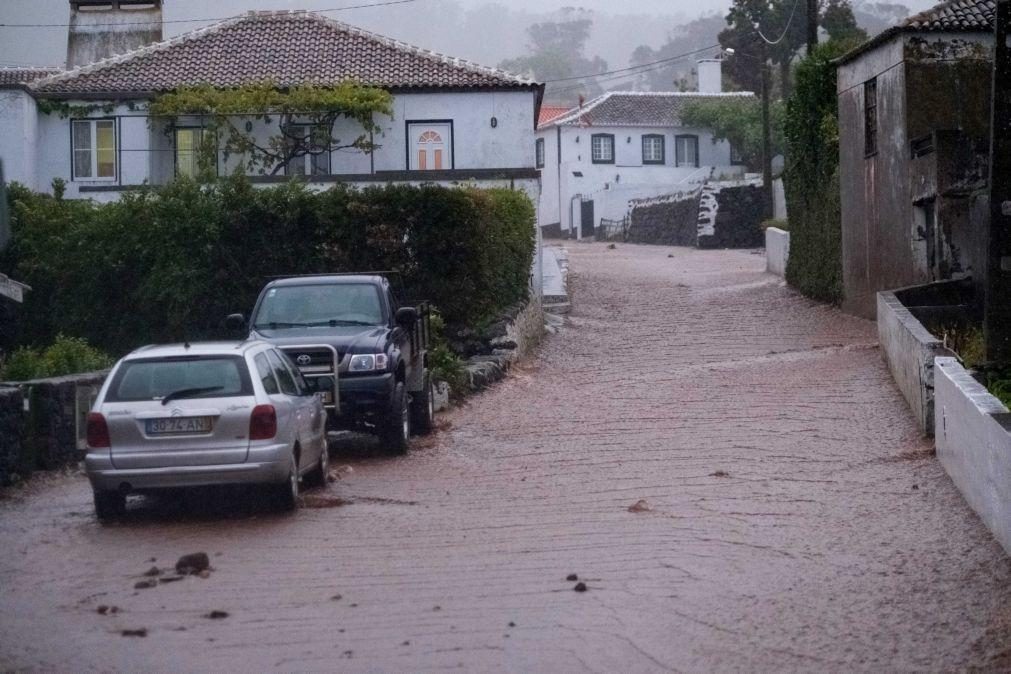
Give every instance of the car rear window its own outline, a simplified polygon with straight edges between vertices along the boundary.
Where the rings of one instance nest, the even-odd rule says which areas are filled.
[[[124,362],[119,368],[106,396],[107,401],[118,402],[158,400],[172,393],[190,389],[210,389],[206,391],[185,396],[187,398],[211,398],[245,396],[252,395],[251,382],[244,358],[236,356],[199,356],[195,357],[138,359]]]

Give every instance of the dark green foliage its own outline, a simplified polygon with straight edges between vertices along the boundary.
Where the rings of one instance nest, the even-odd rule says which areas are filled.
[[[793,94],[788,101],[784,130],[788,159],[785,174],[785,186],[791,236],[786,276],[788,282],[806,295],[827,302],[839,302],[842,296],[841,229],[838,164],[838,119],[836,85],[836,68],[830,61],[848,50],[852,43],[831,42],[818,46],[813,54],[799,62],[795,72],[796,82]]]
[[[9,381],[19,381],[60,376],[70,374],[103,370],[111,366],[113,362],[110,357],[87,344],[83,339],[58,335],[54,343],[43,350],[21,347],[12,352],[4,361],[0,362],[0,380]]]
[[[761,101],[757,98],[731,98],[725,99],[714,98],[696,100],[687,102],[682,113],[682,118],[685,126],[712,129],[715,140],[728,140],[735,149],[739,152],[744,163],[753,170],[760,170],[762,162],[762,118]],[[770,136],[772,155],[783,153],[783,127],[784,105],[779,101],[772,101],[770,107]]]
[[[431,185],[417,187],[396,185],[356,190],[342,185],[318,193],[295,181],[274,188],[254,189],[245,178],[233,177],[207,186],[183,178],[167,186],[126,194],[120,201],[107,204],[67,200],[31,193],[19,187],[12,188],[14,244],[0,261],[0,265],[34,288],[0,335],[0,349],[26,344],[48,344],[57,333],[81,337],[111,353],[122,353],[145,343],[226,336],[221,319],[230,312],[249,312],[267,276],[348,271],[388,270],[401,271],[408,296],[432,300],[450,325],[474,325],[525,298],[534,246],[534,207],[523,193],[506,190],[449,189]]]

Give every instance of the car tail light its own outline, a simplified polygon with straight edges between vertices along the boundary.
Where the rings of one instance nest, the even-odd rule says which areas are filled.
[[[274,438],[277,432],[277,419],[275,409],[273,405],[258,405],[253,410],[250,421],[249,440],[266,440]]]
[[[87,440],[87,445],[92,448],[107,448],[111,446],[110,438],[106,420],[102,414],[97,412],[90,412],[87,418],[86,432]]]

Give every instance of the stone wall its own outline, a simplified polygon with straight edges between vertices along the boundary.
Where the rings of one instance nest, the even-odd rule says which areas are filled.
[[[76,463],[80,457],[82,445],[79,441],[82,435],[87,414],[108,372],[94,372],[61,377],[20,382],[2,390],[4,394],[0,402],[0,481],[7,483],[15,477],[26,477],[35,469],[51,470]],[[19,442],[6,438],[8,429],[15,426],[19,431],[10,431],[12,438],[20,438]]]
[[[692,192],[653,199],[632,202],[631,220],[626,241],[633,243],[680,246],[696,246],[698,239],[699,192]]]
[[[482,390],[492,383],[501,379],[515,362],[529,354],[539,343],[544,332],[544,315],[542,305],[538,297],[532,296],[527,302],[509,308],[485,329],[481,331],[463,330],[450,337],[450,345],[457,354],[464,358],[471,391]]]
[[[763,247],[765,239],[761,224],[771,210],[768,198],[761,186],[751,184],[728,186],[720,186],[716,184],[711,189],[712,200],[706,199],[708,190],[704,190],[703,201],[709,201],[711,207],[704,212],[700,209],[699,217],[698,248],[744,248]]]
[[[22,442],[23,414],[23,398],[20,390],[16,388],[0,388],[0,485],[10,484],[18,476],[24,475],[26,470],[23,465]]]

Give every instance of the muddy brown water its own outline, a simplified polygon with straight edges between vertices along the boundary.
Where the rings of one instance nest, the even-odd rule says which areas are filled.
[[[594,244],[572,246],[574,311],[566,327],[510,378],[443,418],[444,430],[404,457],[386,458],[366,444],[333,461],[353,468],[291,517],[272,514],[245,490],[137,502],[125,522],[103,527],[94,520],[87,483],[80,475],[44,478],[0,502],[0,668],[64,671],[120,670],[373,671],[524,671],[946,670],[1007,665],[1011,564],[959,496],[923,440],[881,360],[872,324],[802,298],[762,271],[765,258],[745,251],[702,251]],[[152,565],[169,570],[181,554],[209,552],[210,575],[133,589]],[[577,574],[587,591],[577,593],[568,575]]]

